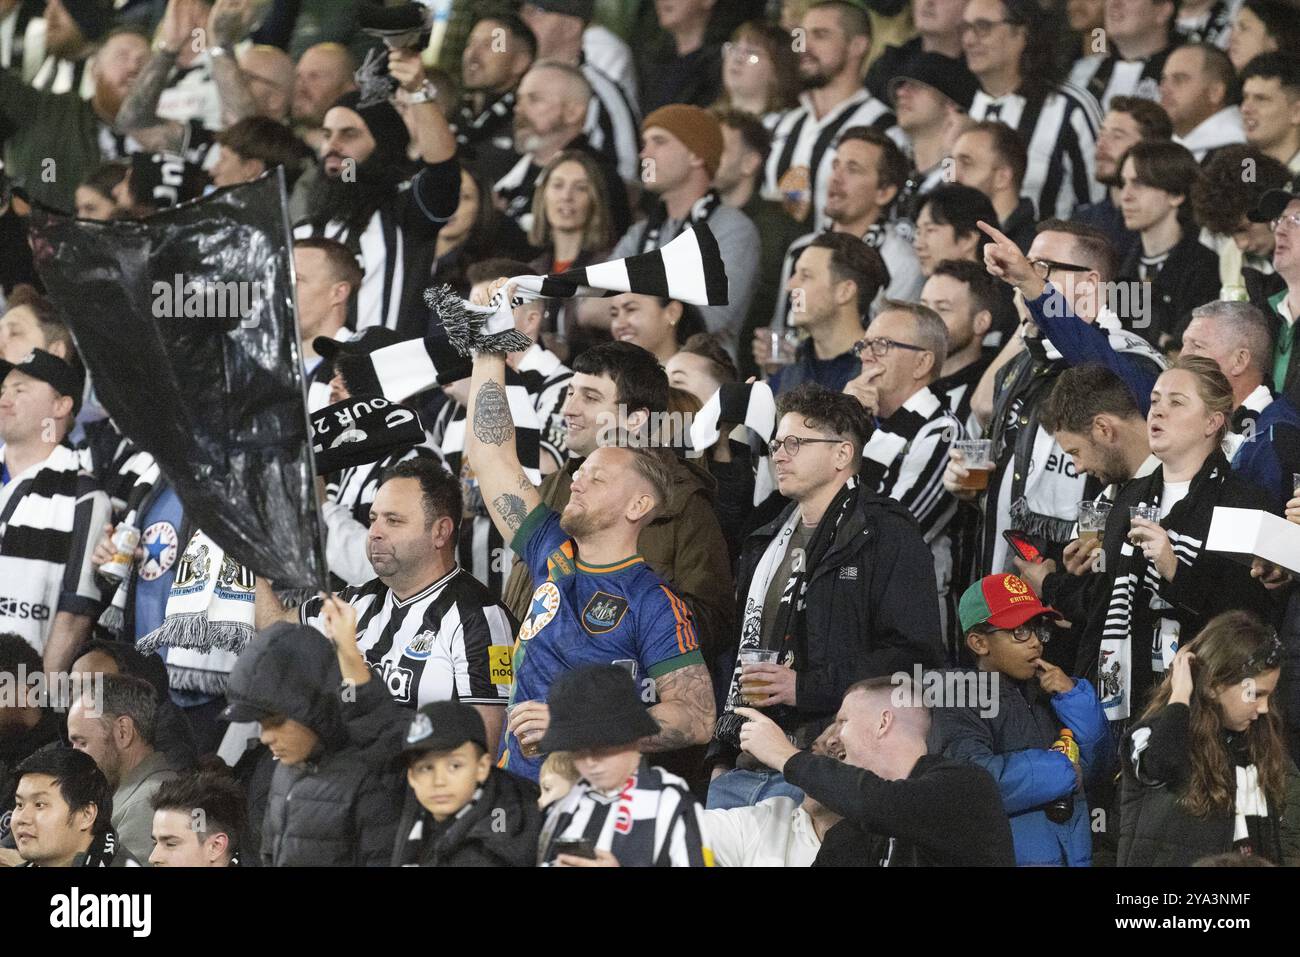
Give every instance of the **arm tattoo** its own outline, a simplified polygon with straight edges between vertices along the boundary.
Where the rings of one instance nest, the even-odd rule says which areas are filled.
[[[712,731],[715,718],[715,709],[709,672],[704,665],[688,665],[656,679],[656,690],[661,703],[649,709],[660,725],[660,733],[644,739],[639,743],[643,751],[668,751],[707,741]]]
[[[231,54],[212,58],[212,74],[217,91],[222,113],[223,122],[228,126],[256,113],[256,108],[245,76]]]
[[[165,88],[177,58],[175,53],[155,52],[136,81],[132,90],[120,107],[114,123],[117,133],[128,134],[134,130],[156,126],[163,122],[156,114],[157,105],[162,92]]]
[[[534,490],[536,487],[523,472],[516,473],[516,480],[521,491],[526,491]]]
[[[497,496],[492,504],[506,526],[512,531],[517,531],[521,526],[528,513],[528,508],[523,498],[509,493]]]
[[[476,396],[473,424],[474,434],[479,440],[488,445],[501,446],[513,441],[514,437],[514,427],[505,390],[499,382],[487,381],[482,384]]]

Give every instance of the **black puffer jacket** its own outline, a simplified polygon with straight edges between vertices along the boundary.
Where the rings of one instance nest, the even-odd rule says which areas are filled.
[[[398,829],[393,858],[393,866],[450,867],[531,867],[536,865],[539,836],[543,819],[537,804],[540,789],[532,782],[493,767],[478,799],[465,813],[440,830],[435,827],[432,817],[418,804],[410,790]],[[426,839],[409,839],[417,820],[422,821]],[[434,828],[434,837],[428,839],[429,828]]]
[[[405,784],[398,784],[404,800],[394,839],[388,848],[393,866],[477,867],[486,866],[535,866],[542,816],[537,804],[539,789],[534,783],[493,767],[477,801],[465,814],[439,829]],[[351,742],[365,751],[370,759],[389,769],[400,764],[400,753],[414,712],[397,704],[381,683],[372,680],[357,687],[353,699],[343,704],[342,711]],[[422,822],[421,835],[410,839],[417,821]]]
[[[403,785],[400,775],[379,750],[365,747],[350,739],[342,718],[339,691],[341,679],[332,645],[318,632],[306,626],[279,623],[260,633],[241,655],[231,675],[227,695],[232,705],[247,705],[264,712],[284,715],[312,729],[322,742],[309,761],[293,766],[278,763],[272,777],[262,836],[261,857],[265,866],[386,866],[391,856]]]

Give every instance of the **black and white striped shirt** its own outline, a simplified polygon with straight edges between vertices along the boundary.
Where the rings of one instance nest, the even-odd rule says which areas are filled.
[[[568,460],[567,435],[562,410],[573,373],[556,355],[535,343],[522,357],[516,370],[520,375],[529,394],[533,397],[540,430],[540,451],[552,458],[558,470]]]
[[[1095,99],[1084,90],[1063,85],[1047,96],[1036,109],[1018,92],[994,99],[982,90],[977,92],[968,114],[975,120],[995,119],[1018,131],[1027,145],[1028,163],[1021,193],[1032,200],[1043,218],[1055,217],[1068,218],[1075,206],[1100,200],[1102,187],[1094,180],[1094,157],[1097,131],[1101,121],[1101,112]]]
[[[294,231],[294,238],[322,237],[335,239],[359,256],[363,274],[356,301],[355,331],[359,332],[374,324],[397,330],[403,317],[421,314],[413,302],[408,302],[406,270],[418,247],[431,248],[441,227],[452,218],[459,203],[460,166],[454,157],[438,164],[426,164],[373,212],[362,228],[336,220],[322,221],[320,217],[298,224]],[[413,335],[424,334],[423,318]]]
[[[765,168],[763,191],[767,198],[781,199],[782,179],[793,167],[807,168],[814,213],[813,224],[818,230],[826,227],[822,213],[824,208],[834,150],[842,130],[858,126],[872,127],[886,133],[903,149],[907,149],[906,136],[896,124],[896,118],[889,108],[865,89],[861,90],[819,118],[815,116],[811,99],[807,93],[801,97],[801,105],[783,115],[774,127],[772,143]]]
[[[1112,98],[1116,96],[1130,96],[1159,102],[1160,96],[1159,89],[1164,63],[1170,52],[1168,48],[1146,59],[1124,60],[1116,54],[1094,54],[1075,61],[1069,76],[1069,84],[1087,90],[1100,105],[1103,113],[1109,110]]]
[[[1180,44],[1206,43],[1227,51],[1230,42],[1233,24],[1237,13],[1242,4],[1242,0],[1215,0],[1212,6],[1203,14],[1190,19],[1176,18],[1173,27]]]
[[[0,632],[18,633],[38,652],[42,652],[56,614],[61,611],[87,616],[98,615],[102,601],[99,585],[95,581],[91,556],[103,528],[111,516],[110,498],[82,468],[80,455],[66,444],[55,447],[47,458],[13,475],[5,474],[6,481],[0,489]]]
[[[639,134],[640,120],[635,107],[619,85],[600,69],[584,61],[579,67],[592,88],[593,96],[590,102],[584,132],[589,143],[616,164],[620,178],[626,182],[639,182]]]
[[[889,284],[883,289],[883,295],[888,298],[907,301],[918,299],[925,280],[911,240],[913,228],[911,222],[905,220],[892,223],[875,223],[862,238],[865,243],[879,252],[889,273]],[[816,231],[804,235],[793,241],[788,248],[783,262],[779,288],[781,292],[777,300],[773,317],[773,326],[777,328],[790,328],[789,315],[792,300],[786,289],[798,258],[817,236],[822,235],[824,231]]]
[[[376,679],[383,683],[399,704],[415,709],[435,701],[449,700],[478,705],[505,705],[512,685],[511,657],[515,626],[507,610],[491,597],[481,583],[456,566],[447,575],[402,601],[378,578],[360,587],[348,586],[339,594],[357,609],[357,643]],[[299,607],[300,622],[324,631],[320,610],[323,600],[317,596]]]

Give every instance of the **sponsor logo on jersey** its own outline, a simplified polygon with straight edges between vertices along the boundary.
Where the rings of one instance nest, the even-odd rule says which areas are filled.
[[[582,622],[587,631],[593,634],[602,634],[613,630],[619,625],[628,607],[627,599],[598,590],[588,602],[582,614]]]
[[[488,649],[490,679],[493,684],[500,685],[507,685],[513,683],[512,647],[505,645],[491,645]]]

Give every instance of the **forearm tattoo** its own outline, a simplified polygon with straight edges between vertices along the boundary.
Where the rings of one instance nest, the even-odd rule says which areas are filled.
[[[508,401],[505,390],[500,383],[493,381],[483,382],[476,396],[473,427],[476,438],[487,445],[501,446],[513,441],[514,429]]]
[[[497,496],[493,501],[493,507],[507,527],[512,531],[517,531],[521,526],[528,513],[528,509],[524,499],[516,495],[507,493]]]

